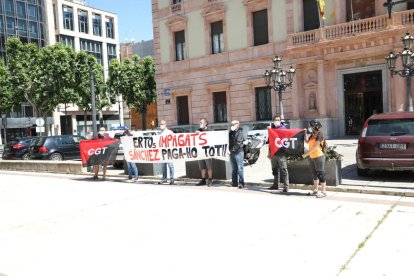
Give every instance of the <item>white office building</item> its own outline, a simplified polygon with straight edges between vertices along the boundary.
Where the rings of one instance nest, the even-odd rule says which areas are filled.
[[[105,77],[107,77],[109,64],[112,59],[119,59],[118,18],[116,14],[87,6],[84,1],[76,0],[47,0],[46,10],[48,25],[49,43],[52,44],[59,42],[71,46],[77,51],[84,51],[95,56],[97,61],[104,67]],[[64,105],[60,105],[57,109],[54,115],[54,128],[53,132],[56,134],[69,134],[75,132],[81,134],[85,134],[84,123],[84,112],[77,107],[69,105],[65,114]],[[104,126],[108,128],[123,122],[123,110],[122,105],[117,104],[103,110]],[[88,119],[88,128],[92,126],[92,118],[89,114]]]

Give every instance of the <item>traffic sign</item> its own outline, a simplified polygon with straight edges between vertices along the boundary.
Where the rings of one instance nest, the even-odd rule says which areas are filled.
[[[40,127],[44,126],[44,120],[41,118],[37,118],[36,120],[36,124],[39,128]]]

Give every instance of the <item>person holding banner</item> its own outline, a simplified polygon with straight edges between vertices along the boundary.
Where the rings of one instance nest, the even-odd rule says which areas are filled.
[[[210,158],[211,159],[207,159],[199,160],[198,162],[201,173],[202,178],[201,180],[196,186],[208,185],[209,187],[212,186],[212,177],[213,173],[212,166],[212,159]],[[208,127],[208,122],[206,118],[202,118],[201,120],[200,118],[200,128],[196,131],[198,132],[202,132],[207,131]],[[208,180],[206,184],[206,181],[206,172],[208,172]]]
[[[98,179],[99,165],[102,165],[103,169],[103,175],[102,180],[105,180],[106,178],[107,167],[107,163],[102,163],[104,164],[100,164],[94,165],[94,174],[95,172],[93,179],[96,180]],[[104,131],[106,131],[104,127],[102,127],[99,129],[99,133],[93,138],[96,140],[111,140],[111,137]]]
[[[136,163],[132,162],[126,162],[128,167],[128,178],[131,182],[135,182],[138,181],[138,168]],[[127,136],[132,136],[131,132],[128,129],[124,131],[124,135]]]
[[[323,134],[321,130],[322,124],[317,120],[311,120],[309,124],[309,129],[305,129],[305,140],[309,145],[309,151],[301,156],[304,158],[310,156],[311,164],[311,171],[313,178],[313,182],[314,188],[312,192],[308,193],[308,195],[314,195],[318,198],[326,197],[326,190],[325,167],[325,156],[323,152],[323,143],[325,143]],[[318,191],[318,185],[320,184],[322,188],[321,192]],[[311,133],[309,138],[307,131],[309,131]]]
[[[268,189],[273,190],[278,190],[279,183],[279,179],[283,184],[283,192],[288,192],[289,188],[289,176],[287,167],[287,163],[286,156],[275,156],[277,155],[272,156],[270,151],[270,147],[269,145],[269,150],[268,157],[271,161],[272,173],[274,177],[273,185]],[[275,115],[273,119],[273,123],[271,124],[271,128],[274,129],[287,129],[287,127],[281,122],[281,118],[279,115]]]
[[[244,188],[244,160],[243,162],[244,157],[243,144],[244,139],[243,134],[243,130],[240,126],[240,122],[234,119],[231,123],[231,129],[229,133],[229,140],[230,158],[232,169],[232,187]]]
[[[174,185],[174,166],[173,162],[170,162],[166,163],[162,163],[162,180],[159,182],[157,183],[160,184],[167,183],[167,165],[168,165],[170,173],[170,185]],[[165,120],[161,120],[160,124],[160,128],[162,131],[160,135],[163,136],[167,136],[173,134],[173,132],[169,129],[167,128],[167,124]]]

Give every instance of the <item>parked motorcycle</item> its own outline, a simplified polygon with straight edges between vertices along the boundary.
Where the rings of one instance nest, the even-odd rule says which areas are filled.
[[[258,159],[260,155],[260,148],[264,146],[266,142],[265,140],[266,138],[260,135],[256,134],[256,135],[249,136],[245,139],[243,143],[244,157],[244,162],[250,165],[251,165],[255,164]]]

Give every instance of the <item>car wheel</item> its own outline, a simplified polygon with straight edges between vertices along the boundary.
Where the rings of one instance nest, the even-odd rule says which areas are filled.
[[[369,170],[367,169],[362,169],[358,167],[357,168],[357,172],[358,176],[368,176],[369,174]]]
[[[53,153],[49,158],[49,160],[57,161],[61,161],[63,160],[63,156],[59,153]]]
[[[22,157],[22,160],[29,160],[30,158],[30,157],[29,153],[25,153]]]

